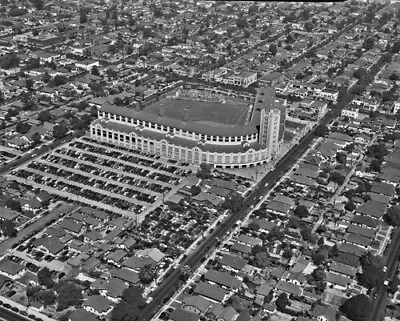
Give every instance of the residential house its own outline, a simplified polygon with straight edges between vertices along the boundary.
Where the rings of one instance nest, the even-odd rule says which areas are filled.
[[[0,273],[14,280],[19,278],[23,275],[25,271],[25,267],[22,265],[16,262],[6,259],[4,259],[0,261]]]
[[[181,308],[176,308],[178,309],[174,309],[169,315],[169,321],[199,321],[200,319],[200,315],[197,314],[183,309]]]
[[[205,298],[201,296],[186,296],[182,301],[182,308],[186,310],[197,314],[204,315],[207,311],[212,305],[213,303]]]
[[[69,313],[68,321],[83,321],[81,320],[90,321],[98,321],[98,319],[96,315],[85,310],[81,309],[75,309],[70,315]]]
[[[102,279],[98,279],[91,284],[91,288],[99,290],[101,295],[105,296],[108,299],[114,302],[118,302],[119,300],[122,296],[123,291],[128,288],[127,284],[120,279],[118,278],[113,278],[106,280]]]
[[[194,290],[194,293],[202,296],[211,300],[215,302],[220,302],[220,303],[224,302],[228,293],[229,292],[225,290],[218,286],[207,283],[200,281],[196,286]]]
[[[230,290],[236,291],[240,289],[242,285],[242,282],[238,279],[230,274],[226,272],[222,272],[214,270],[209,270],[204,275],[205,280],[206,280],[224,287]]]
[[[113,307],[112,302],[103,296],[101,295],[92,295],[94,296],[89,296],[82,304],[83,308],[87,311],[92,313],[100,317],[104,317],[106,315],[111,311]]]

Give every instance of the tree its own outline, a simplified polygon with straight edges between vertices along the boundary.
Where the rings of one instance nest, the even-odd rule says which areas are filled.
[[[28,304],[29,306],[32,301],[38,301],[39,299],[39,294],[42,289],[41,286],[33,285],[29,284],[26,289],[26,295],[28,300]]]
[[[255,262],[258,267],[263,269],[264,268],[268,267],[270,264],[270,257],[268,253],[264,251],[260,252],[255,255]]]
[[[83,121],[77,117],[73,116],[70,121],[70,126],[75,130],[80,130],[86,127]]]
[[[315,269],[314,269],[312,273],[311,274],[315,281],[325,281],[326,279],[326,273],[323,267],[319,267]]]
[[[51,119],[51,115],[50,111],[46,109],[47,110],[43,110],[39,113],[38,118],[38,120],[43,123],[46,122],[50,121]]]
[[[96,76],[100,76],[100,74],[97,66],[95,65],[94,65],[91,70],[91,74]]]
[[[1,221],[0,222],[0,229],[5,236],[11,238],[17,236],[17,230],[14,222],[9,220],[3,220]]]
[[[139,276],[140,281],[144,284],[149,284],[153,281],[156,276],[156,274],[154,266],[150,264],[146,264],[140,269]]]
[[[313,254],[312,255],[312,260],[315,265],[319,265],[326,261],[326,255],[325,255],[322,253],[315,253]]]
[[[328,130],[327,126],[321,124],[316,127],[314,132],[317,137],[323,137],[327,135],[328,134]]]
[[[197,172],[196,176],[204,180],[210,178],[211,176],[213,165],[205,163],[201,163],[200,166],[200,167]]]
[[[109,67],[106,71],[107,76],[109,79],[113,79],[118,77],[118,73],[114,70],[110,68]]]
[[[235,213],[239,211],[241,208],[243,204],[243,197],[237,193],[231,193],[225,200],[223,204],[222,205],[223,208],[228,209]]]
[[[356,208],[356,206],[351,200],[349,201],[345,204],[345,208],[346,210],[351,212],[355,210]]]
[[[2,60],[1,64],[0,62],[0,67],[4,69],[10,69],[18,66],[20,61],[20,60],[16,54],[14,53],[12,53],[7,56],[7,59]]]
[[[32,135],[31,139],[35,145],[39,145],[41,142],[41,135],[37,132],[36,132]]]
[[[191,192],[192,196],[196,196],[197,195],[201,192],[201,188],[200,187],[196,185],[192,185],[191,188]]]
[[[68,132],[68,127],[63,123],[60,124],[55,126],[54,125],[53,132],[53,137],[56,139],[61,139],[65,137]]]
[[[76,106],[76,108],[80,111],[82,111],[89,107],[89,105],[87,101],[80,101]]]
[[[28,133],[31,127],[31,125],[27,123],[22,122],[18,122],[16,126],[16,131],[21,134],[25,134]]]
[[[312,243],[315,242],[315,239],[313,234],[311,228],[307,226],[303,226],[301,229],[301,235],[304,241]]]
[[[308,218],[309,212],[306,206],[302,205],[299,205],[295,208],[294,213],[294,214],[301,218],[306,218],[307,216]]]
[[[87,12],[83,9],[81,7],[81,9],[79,13],[79,18],[80,24],[83,24],[87,23],[88,19],[87,16]]]
[[[342,152],[337,152],[336,157],[337,162],[342,164],[346,164],[347,157],[346,153]]]
[[[260,229],[260,225],[254,221],[252,222],[248,225],[248,228],[253,231],[258,231]]]
[[[277,53],[277,47],[275,43],[271,43],[269,46],[269,51],[274,57]]]
[[[28,78],[25,83],[27,90],[30,91],[33,89],[34,81],[32,79]]]
[[[56,75],[53,80],[55,85],[55,86],[59,86],[65,84],[67,82],[67,78],[64,76],[60,75]]]
[[[51,79],[51,78],[50,74],[46,71],[43,75],[42,78],[43,82],[48,83]]]
[[[236,24],[238,28],[243,29],[248,27],[248,23],[246,19],[242,17],[241,17],[237,19]]]
[[[287,293],[281,293],[278,297],[275,303],[276,303],[277,309],[280,311],[284,311],[287,305],[289,305],[290,302],[286,294]]]
[[[43,10],[44,8],[44,4],[43,0],[31,0],[32,5],[38,10]]]
[[[42,302],[44,306],[48,306],[53,304],[56,302],[57,298],[57,296],[54,290],[43,290],[38,293],[38,297],[40,301],[41,302]]]
[[[7,200],[5,206],[6,204],[6,207],[12,210],[20,212],[21,210],[21,203],[18,201],[10,198],[10,199]]]
[[[389,80],[393,81],[397,81],[400,80],[400,78],[398,74],[394,73],[393,73],[389,76]]]
[[[336,171],[333,171],[329,178],[329,181],[331,181],[339,185],[339,186],[343,184],[345,180],[345,177],[340,173]]]
[[[372,49],[375,43],[375,42],[374,38],[370,37],[368,37],[368,38],[364,40],[363,44],[363,48],[367,50],[368,50]]]
[[[313,27],[313,23],[310,21],[306,21],[304,25],[304,27],[305,31],[310,32],[312,31]]]
[[[283,240],[285,233],[279,227],[275,226],[274,226],[268,234],[267,236],[267,240],[271,242],[278,240],[279,241]]]
[[[396,205],[394,205],[390,207],[389,208],[384,215],[383,218],[387,224],[394,226],[399,226],[400,224],[400,206]]]
[[[38,271],[37,276],[39,284],[44,286],[49,289],[53,287],[54,283],[53,279],[52,278],[52,272],[46,267],[44,267]]]
[[[369,167],[369,171],[374,172],[379,172],[377,173],[381,172],[381,168],[382,160],[377,159],[373,159],[370,164]]]
[[[382,268],[383,265],[380,256],[375,256],[370,252],[366,252],[360,259],[362,267],[362,274],[357,274],[358,281],[365,287],[370,289],[375,287],[382,283],[385,274]]]
[[[365,88],[366,87],[360,84],[357,84],[353,85],[350,89],[350,93],[354,94],[355,95],[360,95],[364,92]]]
[[[120,302],[116,305],[112,311],[111,316],[111,321],[137,321],[140,316],[140,310],[145,306],[145,302],[142,296],[142,290],[135,286],[131,286],[123,291],[122,298]]]
[[[334,246],[330,248],[328,252],[328,256],[331,258],[333,257],[337,257],[339,254],[338,248],[336,244]]]
[[[57,311],[61,311],[68,307],[73,306],[80,306],[83,300],[82,291],[76,284],[70,281],[62,281],[57,285],[56,290],[58,299],[57,300],[58,304],[57,307]]]
[[[359,294],[345,301],[341,307],[340,306],[340,311],[344,313],[350,320],[355,321],[366,321],[369,319],[371,312],[371,303],[368,297],[363,294]]]
[[[395,54],[400,52],[400,41],[396,41],[393,45],[391,49],[391,53],[394,53]]]
[[[288,259],[292,258],[293,254],[293,252],[291,248],[288,247],[284,249],[282,253],[282,257]]]
[[[116,305],[112,311],[111,316],[111,320],[114,321],[127,321],[125,320],[133,321],[138,320],[139,314],[140,316],[140,311],[136,304],[131,304],[123,300]]]
[[[366,76],[368,72],[363,68],[358,68],[358,69],[354,71],[353,76],[354,77],[358,79],[360,79]]]

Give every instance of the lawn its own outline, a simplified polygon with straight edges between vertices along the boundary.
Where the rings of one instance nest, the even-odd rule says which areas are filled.
[[[234,102],[228,102],[224,104],[220,103],[197,101],[177,99],[166,98],[156,103],[151,105],[145,109],[146,112],[158,115],[160,110],[160,107],[163,106],[165,115],[167,117],[179,120],[184,120],[185,108],[190,108],[189,116],[189,120],[193,122],[200,122],[206,125],[224,125],[228,127],[241,126],[245,123],[247,114],[249,107],[247,103],[243,100],[238,100]]]
[[[33,273],[29,271],[28,271],[19,279],[18,280],[19,282],[27,286],[29,285],[30,281],[32,281],[36,283],[38,282],[37,280],[37,276]]]

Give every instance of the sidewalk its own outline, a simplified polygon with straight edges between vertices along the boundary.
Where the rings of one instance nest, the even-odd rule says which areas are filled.
[[[7,303],[13,307],[17,308],[21,311],[26,311],[29,315],[33,315],[36,317],[40,318],[44,321],[54,321],[57,319],[54,319],[42,313],[37,311],[30,307],[27,307],[19,303],[15,302],[8,298],[1,296],[0,295],[0,300],[5,303]],[[32,319],[25,316],[23,316],[23,315],[13,311],[13,312],[19,316],[24,317],[28,319]],[[4,305],[3,308],[5,308]]]

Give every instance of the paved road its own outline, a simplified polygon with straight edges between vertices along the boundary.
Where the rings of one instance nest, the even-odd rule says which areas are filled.
[[[0,251],[1,255],[3,254],[15,244],[27,238],[27,236],[36,231],[41,231],[45,225],[54,219],[59,217],[60,215],[64,215],[79,207],[79,206],[65,204],[53,210],[48,214],[40,218],[33,223],[27,227],[19,231],[16,237],[7,239],[0,243]]]
[[[28,153],[20,158],[13,161],[6,165],[1,167],[0,170],[0,174],[3,174],[7,172],[11,169],[20,166],[36,157],[38,157],[48,152],[52,149],[56,148],[61,145],[70,141],[77,137],[79,137],[85,134],[86,130],[81,130],[71,134],[60,140],[55,141],[48,145],[45,145],[36,149],[29,153]],[[34,157],[32,156],[35,155]]]
[[[301,139],[299,143],[295,146],[276,164],[275,169],[267,174],[258,184],[251,194],[246,198],[240,211],[227,217],[215,231],[207,237],[205,241],[182,262],[180,266],[189,265],[194,271],[200,263],[201,259],[205,256],[209,249],[215,247],[218,240],[225,236],[227,232],[231,230],[235,224],[237,220],[244,218],[250,210],[250,205],[255,203],[272,188],[275,184],[282,176],[297,160],[301,155],[306,150],[313,140],[315,136],[313,131]],[[180,271],[179,267],[166,277],[162,283],[151,295],[154,299],[143,310],[141,314],[141,320],[146,321],[150,319],[164,302],[168,298],[176,291],[179,280]],[[326,125],[336,117],[330,113],[321,120],[321,124]],[[265,186],[266,182],[269,185]]]
[[[391,243],[389,249],[387,253],[388,261],[386,262],[387,270],[385,275],[385,279],[392,280],[397,270],[398,260],[400,253],[400,229],[398,228],[394,230],[394,231]],[[373,311],[369,320],[372,321],[379,321],[379,317],[383,315],[386,307],[386,303],[384,302],[387,296],[387,287],[381,284],[376,288],[377,297],[373,305]]]
[[[0,321],[6,320],[7,321],[31,321],[32,319],[23,316],[12,311],[6,309],[2,307],[0,307]]]

